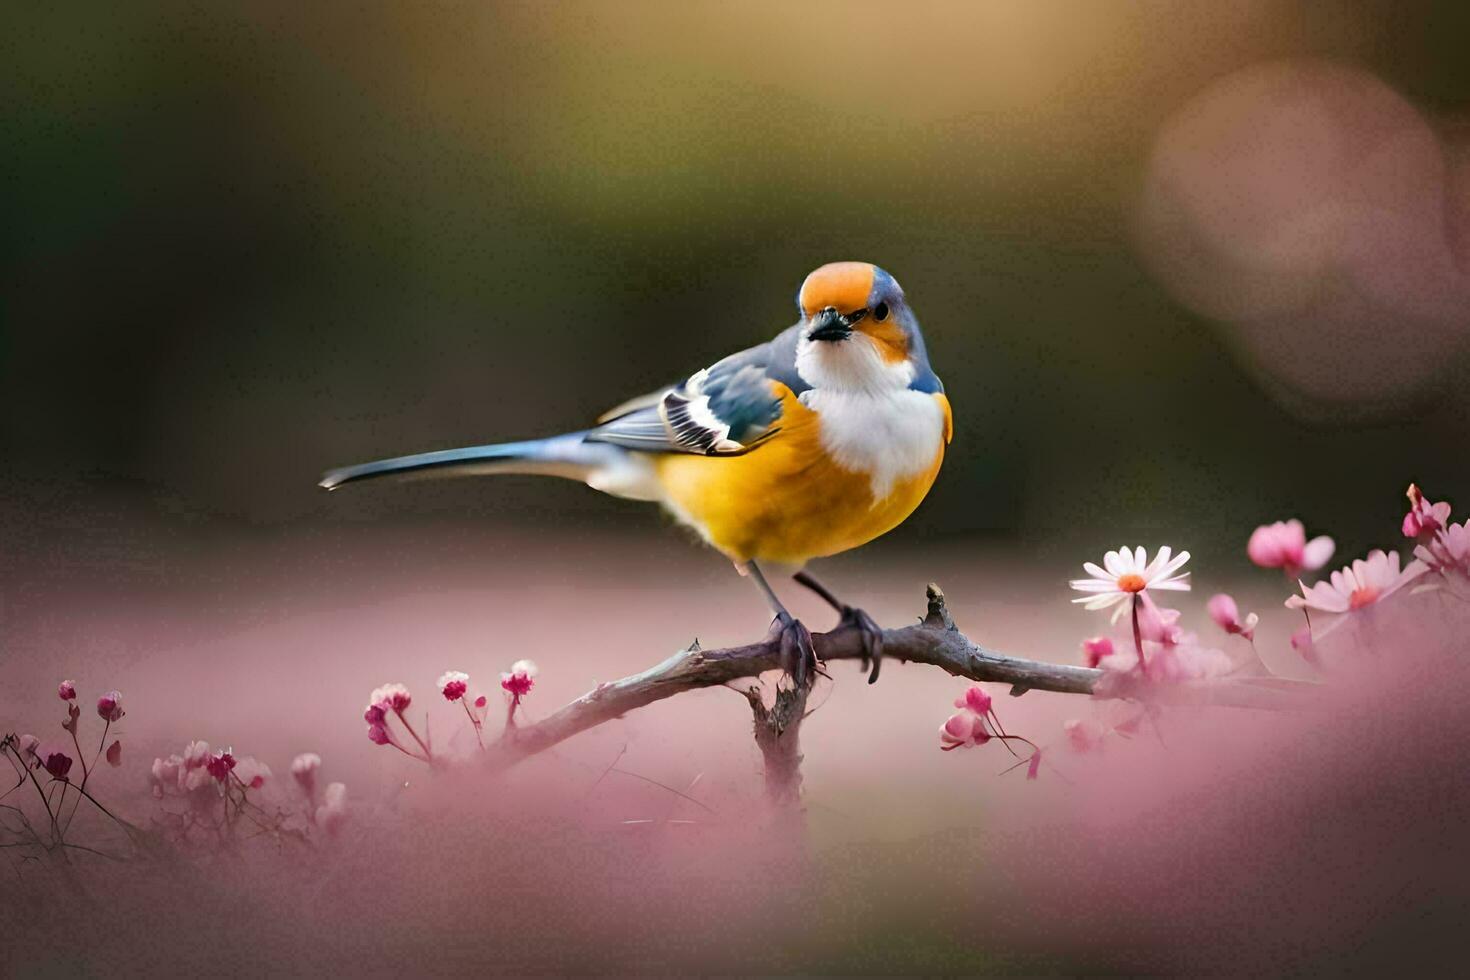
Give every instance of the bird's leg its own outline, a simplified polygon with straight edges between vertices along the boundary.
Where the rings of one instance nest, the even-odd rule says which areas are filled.
[[[876,682],[880,672],[883,649],[883,631],[865,611],[842,602],[829,589],[807,572],[799,571],[793,577],[797,582],[815,593],[840,614],[840,625],[851,627],[861,631],[864,653],[862,665],[866,671],[871,661],[871,670],[868,680],[870,684]]]
[[[762,594],[774,614],[773,630],[779,629],[781,664],[800,688],[805,685],[813,678],[817,665],[815,651],[811,635],[807,628],[792,616],[777,597],[754,560],[736,564],[737,571],[744,575],[750,577]]]

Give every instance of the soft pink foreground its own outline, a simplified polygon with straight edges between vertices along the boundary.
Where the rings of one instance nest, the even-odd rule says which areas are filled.
[[[259,846],[190,863],[83,864],[83,893],[31,864],[5,869],[20,899],[4,902],[6,962],[23,970],[433,973],[559,971],[1267,970],[1423,963],[1466,909],[1465,667],[1449,653],[1463,644],[1464,618],[1432,597],[1404,604],[1403,617],[1425,628],[1387,645],[1376,662],[1335,670],[1338,691],[1319,708],[1286,718],[1240,711],[1171,710],[1160,731],[1082,758],[1067,750],[1060,723],[1105,710],[1084,698],[1041,694],[996,700],[1005,726],[1050,747],[1039,781],[1027,782],[1000,746],[942,754],[936,732],[965,684],[934,669],[888,663],[877,686],[866,686],[854,665],[839,665],[811,699],[819,707],[802,731],[809,821],[805,848],[762,829],[760,766],[744,698],[722,689],[684,694],[580,737],[494,780],[471,769],[436,775],[365,739],[360,715],[369,690],[387,680],[408,684],[440,747],[469,751],[464,717],[432,690],[442,670],[461,669],[499,706],[498,673],[519,657],[536,659],[542,674],[525,708],[537,718],[592,686],[650,665],[696,637],[707,646],[749,641],[766,620],[755,592],[710,553],[632,538],[441,527],[230,540],[183,557],[144,543],[120,552],[34,541],[5,571],[0,728],[60,736],[56,681],[74,677],[85,701],[114,686],[125,695],[124,767],[102,772],[96,789],[139,823],[149,818],[147,764],[198,737],[269,763],[283,799],[294,754],[320,752],[324,778],[348,783],[354,818],[338,840],[311,854]],[[891,626],[921,615],[925,582],[939,580],[968,635],[1005,653],[1077,662],[1077,643],[1105,622],[1069,604],[1065,581],[1088,554],[1017,555],[980,544],[937,544],[921,555],[878,546],[823,566],[830,584]],[[1196,590],[1182,604],[1192,628],[1209,633],[1203,600],[1224,586],[1263,615],[1262,650],[1283,672],[1310,675],[1283,650],[1298,620],[1279,607],[1286,585],[1268,573],[1229,583],[1196,562]],[[831,616],[792,587],[782,590],[815,630]],[[623,752],[617,768],[690,792],[709,811],[621,771],[597,778]]]

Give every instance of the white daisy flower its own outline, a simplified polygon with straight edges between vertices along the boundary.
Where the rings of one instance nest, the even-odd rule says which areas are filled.
[[[1088,594],[1071,601],[1084,604],[1086,610],[1099,610],[1117,606],[1113,616],[1115,622],[1129,606],[1126,600],[1149,589],[1175,591],[1190,591],[1189,573],[1177,571],[1189,560],[1189,552],[1182,552],[1173,557],[1171,547],[1162,546],[1152,562],[1148,562],[1145,548],[1139,547],[1130,550],[1126,547],[1106,553],[1102,567],[1090,562],[1083,565],[1090,578],[1069,581],[1070,588]]]

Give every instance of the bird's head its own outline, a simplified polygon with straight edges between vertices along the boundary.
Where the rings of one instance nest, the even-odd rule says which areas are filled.
[[[814,270],[803,283],[796,298],[803,323],[797,361],[799,373],[814,387],[849,388],[906,387],[919,377],[931,375],[919,326],[897,281],[883,269],[865,262],[834,262]]]

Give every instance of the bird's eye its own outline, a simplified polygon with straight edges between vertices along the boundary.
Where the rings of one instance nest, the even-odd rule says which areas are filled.
[[[879,303],[874,309],[874,316],[877,321],[885,321],[889,315],[889,306],[885,303]]]

